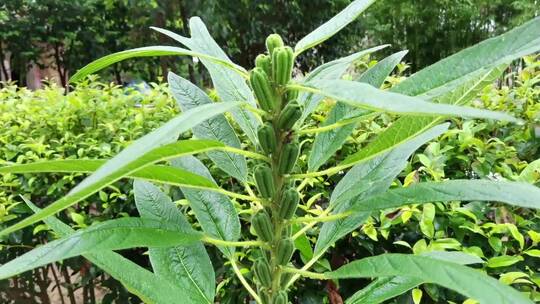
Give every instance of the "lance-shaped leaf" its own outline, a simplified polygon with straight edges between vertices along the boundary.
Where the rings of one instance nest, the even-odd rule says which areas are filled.
[[[470,47],[440,61],[414,74],[393,88],[392,91],[412,96],[423,94],[481,69],[491,68],[511,61],[540,50],[540,16],[501,35],[484,41],[474,46]]]
[[[376,0],[357,0],[349,4],[346,8],[303,38],[295,45],[295,54],[298,55],[306,50],[319,44],[328,39],[353,21]]]
[[[78,231],[70,235],[43,245],[7,263],[0,266],[0,279],[8,278],[26,271],[58,261],[90,252],[97,252],[105,250],[116,250],[137,247],[159,247],[183,244],[189,244],[199,240],[202,236],[194,232],[189,233],[179,232],[177,228],[167,222],[135,218],[121,218],[100,223]]]
[[[335,213],[346,212],[351,208],[352,204],[361,198],[365,198],[382,193],[388,189],[394,179],[405,167],[408,159],[413,152],[426,142],[435,138],[447,130],[449,124],[443,124],[435,127],[410,140],[390,151],[356,165],[342,178],[333,191],[330,200],[330,205],[334,210]],[[344,236],[358,227],[370,216],[371,212],[357,212],[345,218],[323,224],[315,248],[315,254],[319,255],[325,252],[331,245]]]
[[[206,54],[177,47],[165,46],[151,46],[147,47],[144,47],[132,49],[108,55],[94,61],[80,69],[70,78],[70,82],[76,82],[81,80],[88,75],[96,72],[113,64],[127,59],[141,57],[169,56],[173,55],[182,56],[188,56],[197,57],[201,59],[208,60],[237,73],[241,73],[246,74],[245,69],[229,61]]]
[[[0,235],[5,235],[32,224],[42,219],[68,207],[80,201],[110,184],[125,176],[157,161],[162,160],[159,154],[152,150],[156,149],[159,153],[159,147],[176,140],[180,133],[184,132],[190,129],[194,126],[207,119],[231,109],[239,104],[232,103],[221,103],[217,104],[204,105],[185,112],[174,118],[169,121],[161,127],[137,140],[105,164],[75,187],[65,196],[47,207],[40,212],[29,217],[1,231]],[[196,144],[187,144],[182,149],[185,155],[200,152],[215,144],[208,144],[204,145]]]
[[[195,294],[199,303],[213,303],[215,294],[215,275],[211,261],[206,251],[204,246],[200,241],[191,245],[178,245],[169,247],[153,248],[149,248],[149,255],[153,270],[158,275]],[[160,191],[160,189],[150,183],[137,180],[134,184],[134,192],[137,208],[142,218],[166,221],[175,227],[179,232],[190,233],[194,232],[191,225],[167,195]]]
[[[438,123],[442,119],[438,118],[417,116],[404,116],[399,118],[380,134],[378,135],[377,139],[370,143],[365,147],[357,152],[347,157],[339,166],[346,167],[367,158],[373,157],[386,151],[394,147],[423,132]],[[437,102],[456,104],[460,105],[468,102],[483,88],[487,85],[492,84],[495,79],[499,77],[503,69],[503,66],[494,69],[485,71],[483,70],[468,77],[468,81],[457,87],[453,87],[453,91],[436,97]]]
[[[201,105],[213,103],[206,93],[187,80],[170,72],[168,78],[168,82],[172,93],[183,112]],[[193,128],[193,133],[197,138],[215,140],[219,141],[231,147],[240,148],[240,142],[233,129],[223,114],[217,116],[201,123]],[[230,175],[241,181],[246,181],[247,177],[247,165],[244,157],[240,155],[229,152],[209,152],[208,156],[217,166]]]
[[[441,182],[425,182],[412,185],[408,187],[403,187],[389,190],[387,192],[358,201],[354,204],[351,210],[354,212],[361,212],[379,210],[399,207],[412,204],[419,204],[431,202],[446,201],[487,201],[500,202],[520,207],[540,209],[540,188],[534,186],[526,183],[501,181],[479,180],[449,180]]]
[[[315,171],[327,161],[345,142],[348,137],[356,127],[356,122],[351,124],[331,130],[319,133],[315,138],[312,149],[308,161],[308,171]],[[394,54],[384,59],[368,70],[359,77],[357,81],[369,84],[377,88],[383,84],[385,80],[395,67],[400,62],[407,51],[404,51]],[[367,113],[368,111],[356,108],[344,103],[336,103],[328,115],[326,119],[322,124],[323,127],[340,122],[340,121]]]
[[[341,102],[344,102],[353,106],[375,111],[380,111],[397,114],[408,115],[435,116],[452,116],[503,120],[513,122],[520,122],[520,120],[508,114],[486,110],[453,105],[428,102],[420,98],[379,90],[370,85],[353,81],[341,80],[327,80],[325,81],[317,81],[308,83],[313,89],[299,86],[294,86],[299,89],[309,91],[329,97]]]
[[[199,298],[190,290],[183,289],[170,282],[164,278],[160,277],[118,254],[112,251],[102,251],[83,254],[84,257],[123,284],[129,292],[133,293],[146,303],[153,303],[160,304],[173,303],[180,298],[184,299],[186,303],[200,303]],[[57,234],[63,238],[75,232],[70,226],[62,222],[53,216],[44,219],[45,224]],[[23,197],[23,199],[30,208],[35,212],[42,210],[30,202],[30,201]]]
[[[302,82],[307,83],[314,81],[341,79],[346,70],[356,61],[369,54],[388,47],[390,45],[382,45],[357,52],[348,56],[331,61],[321,65],[310,72]],[[300,92],[298,100],[299,104],[303,105],[303,112],[299,121],[302,122],[313,112],[324,98],[324,96],[307,92]]]
[[[255,99],[245,79],[237,73],[227,69],[205,58],[201,58],[201,61],[209,71],[212,81],[217,92],[222,101],[227,102],[235,102],[242,101],[256,107]],[[184,37],[167,30],[156,28],[153,29],[168,36],[184,45],[193,51],[203,53],[220,59],[227,62],[233,63],[226,54],[215,41],[209,33],[205,25],[199,17],[194,17],[189,20],[189,24],[191,33],[191,38]],[[237,109],[231,112],[235,120],[253,143],[257,144],[257,129],[260,123],[251,112],[243,109]]]
[[[402,294],[426,282],[422,280],[414,277],[398,276],[392,277],[381,277],[376,279],[367,286],[357,292],[346,300],[346,304],[378,304]],[[483,263],[483,260],[475,256],[458,252],[444,252],[432,251],[420,255],[430,257],[436,259],[457,263],[463,265]]]
[[[433,258],[423,256],[399,254],[386,254],[354,261],[334,271],[326,273],[322,276],[329,279],[366,278],[372,278],[394,276],[405,276],[420,279],[425,282],[439,285],[446,288],[451,289],[461,294],[485,304],[491,303],[510,304],[532,304],[533,302],[528,299],[518,291],[488,276],[477,270],[451,262],[438,260]]]
[[[237,212],[229,198],[222,194],[204,190],[193,189],[181,187],[182,192],[188,200],[191,207],[196,216],[198,221],[205,232],[215,238],[227,241],[235,241],[239,239],[240,235],[240,223]],[[187,170],[195,174],[202,176],[215,183],[210,173],[203,163],[196,158],[191,156],[187,156],[176,159],[171,162],[173,166]],[[226,256],[231,257],[234,253],[234,247],[218,247]]]

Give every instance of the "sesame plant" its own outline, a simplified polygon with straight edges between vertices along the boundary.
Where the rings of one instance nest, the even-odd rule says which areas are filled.
[[[414,255],[389,253],[361,258],[332,271],[314,271],[313,267],[337,241],[363,225],[374,212],[414,204],[455,201],[499,202],[526,208],[539,208],[540,189],[527,183],[485,180],[446,180],[416,183],[405,187],[391,187],[394,179],[406,166],[410,155],[425,143],[435,139],[449,128],[448,117],[458,117],[498,120],[510,123],[524,123],[511,115],[466,106],[476,93],[496,79],[511,61],[540,50],[540,17],[502,35],[475,45],[418,72],[388,90],[378,89],[407,52],[399,52],[384,59],[354,80],[343,80],[342,76],[354,61],[387,46],[370,48],[324,64],[303,76],[291,77],[296,58],[329,38],[361,14],[375,0],[357,0],[291,47],[276,34],[267,36],[265,53],[259,55],[250,71],[233,63],[211,37],[201,20],[195,17],[190,20],[191,37],[184,37],[161,28],[154,28],[186,47],[151,46],[116,53],[91,62],[72,77],[73,82],[119,61],[135,57],[180,55],[198,57],[210,74],[220,102],[213,102],[204,91],[180,76],[170,73],[167,81],[182,113],[148,134],[135,141],[112,159],[50,161],[0,167],[0,173],[85,172],[90,175],[63,197],[42,209],[23,198],[36,213],[3,229],[0,234],[4,236],[42,220],[60,237],[0,266],[1,280],[46,264],[81,255],[121,282],[132,293],[149,303],[214,303],[216,276],[204,246],[217,246],[253,301],[264,304],[282,304],[296,301],[288,295],[299,279],[338,281],[353,278],[369,278],[373,281],[348,299],[346,303],[381,303],[425,283],[440,285],[482,303],[533,303],[525,295],[467,265],[484,263],[479,257],[457,252],[431,252]],[[119,180],[133,178],[136,204],[140,217],[126,217],[105,221],[76,231],[53,216]],[[358,123],[387,113],[400,117],[359,150],[332,167],[325,167],[326,162],[338,151]],[[315,212],[305,191],[309,179],[334,175],[346,172],[333,189],[328,203]],[[180,188],[198,222],[194,227],[158,184],[176,186]],[[135,247],[147,247],[153,272],[142,268],[114,251]],[[312,127],[311,114],[324,98],[337,101],[319,127]],[[216,183],[205,164],[194,155],[203,155],[234,180],[233,185]],[[318,231],[314,248],[309,247],[306,261],[292,259],[306,233]],[[307,170],[301,170],[297,163],[300,156],[307,158]],[[241,224],[239,214],[249,214],[249,221]],[[189,131],[193,139],[177,139]],[[243,224],[253,233],[241,234]],[[250,268],[249,275],[240,270],[240,266]]]

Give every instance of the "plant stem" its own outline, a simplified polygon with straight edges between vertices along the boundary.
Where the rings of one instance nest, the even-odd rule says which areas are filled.
[[[263,246],[263,247],[267,246],[264,242],[260,241],[228,241],[217,239],[207,236],[206,236],[202,238],[203,242],[219,246],[234,247],[244,247],[259,246]]]
[[[311,223],[328,222],[338,220],[346,217],[350,215],[352,213],[348,212],[343,212],[345,213],[340,213],[327,216],[307,217],[300,217],[290,220],[291,223]]]
[[[231,263],[233,270],[244,287],[250,294],[256,302],[257,303],[262,304],[261,300],[260,298],[252,287],[251,287],[242,274],[239,269],[234,258],[230,258],[229,260]]]
[[[301,130],[298,131],[298,134],[306,134],[319,133],[328,131],[341,127],[351,124],[359,122],[376,116],[380,114],[378,113],[369,113],[371,114],[364,115],[342,120],[332,124],[326,126]]]
[[[228,146],[224,146],[226,147],[221,147],[216,150],[218,150],[235,153],[238,154],[254,159],[262,160],[269,163],[271,162],[270,158],[264,155],[254,152],[236,148]]]
[[[303,227],[296,233],[291,237],[294,240],[301,236],[303,234],[308,230],[317,224],[317,222],[311,222],[309,223]],[[327,216],[330,212],[332,208],[330,207],[329,207],[318,216],[322,217]]]
[[[291,267],[282,267],[283,271],[289,273],[294,273],[300,276],[308,277],[314,279],[323,280],[328,279],[323,275],[325,274],[317,273],[300,269],[298,269]]]

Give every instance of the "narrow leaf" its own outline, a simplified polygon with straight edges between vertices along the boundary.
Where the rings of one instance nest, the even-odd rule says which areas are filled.
[[[402,144],[390,151],[369,159],[363,159],[362,162],[351,168],[335,187],[330,199],[330,204],[334,209],[335,213],[345,212],[351,209],[352,204],[361,198],[365,198],[385,192],[390,186],[395,177],[405,168],[408,159],[413,152],[426,142],[435,138],[447,130],[449,124],[443,124],[434,127]],[[345,218],[323,224],[315,248],[315,254],[319,255],[325,252],[332,244],[364,223],[367,218],[371,215],[371,212],[359,212]]]
[[[453,116],[475,118],[480,118],[502,120],[513,122],[520,122],[520,120],[508,114],[486,110],[460,106],[427,102],[422,99],[405,95],[379,90],[369,85],[357,82],[344,80],[327,80],[323,81],[310,82],[309,85],[315,88],[316,93],[332,98],[338,101],[347,103],[353,106],[375,111],[381,111],[391,113],[409,115],[442,116]],[[299,88],[304,90],[307,88]]]
[[[349,4],[346,8],[303,38],[295,45],[295,54],[297,55],[312,47],[317,45],[328,39],[353,21],[376,0],[357,0]]]
[[[66,237],[53,241],[35,249],[7,263],[0,266],[0,279],[8,278],[26,271],[58,261],[90,252],[97,252],[105,250],[116,250],[137,247],[157,247],[192,243],[200,239],[200,234],[179,232],[175,227],[162,221],[148,220],[137,218],[121,218],[100,223],[78,231]]]
[[[350,124],[345,126],[317,134],[314,141],[312,150],[308,160],[308,171],[315,171],[327,161],[336,151],[340,149],[355,128],[357,124]],[[403,51],[392,55],[384,59],[368,70],[359,77],[357,81],[369,84],[377,88],[381,86],[392,71],[396,65],[400,63],[403,57],[407,52]],[[322,126],[330,125],[338,122],[344,119],[350,118],[368,112],[343,103],[336,103],[328,115],[326,120],[322,124]]]
[[[401,207],[405,205],[444,201],[488,201],[501,202],[520,207],[540,209],[540,188],[524,183],[516,182],[481,180],[451,180],[440,182],[425,182],[390,190],[384,193],[356,202],[352,208],[356,212],[361,212],[378,210]]]
[[[180,187],[188,201],[203,230],[208,234],[215,238],[227,241],[235,241],[239,239],[241,231],[240,223],[237,212],[233,204],[227,196],[217,193],[209,191]],[[202,176],[215,183],[210,173],[203,163],[196,158],[191,156],[186,156],[172,161],[173,166],[187,170],[195,174]],[[234,247],[218,247],[226,256],[231,257],[234,253]]]
[[[5,235],[32,224],[42,219],[66,208],[80,201],[119,179],[133,172],[137,171],[143,167],[161,159],[159,153],[151,150],[155,149],[160,152],[159,147],[176,140],[180,133],[184,132],[190,129],[194,126],[207,119],[231,109],[239,104],[235,103],[220,103],[218,104],[204,105],[185,112],[167,122],[166,124],[141,138],[136,141],[102,166],[95,172],[80,183],[65,196],[47,207],[40,212],[29,217],[12,226],[0,231],[0,236]],[[207,144],[207,146],[194,144],[193,145],[187,144],[178,155],[196,153],[208,148],[216,144]]]
[[[433,283],[453,290],[482,303],[487,303],[514,304],[523,303],[532,304],[533,302],[524,297],[521,293],[512,288],[501,283],[477,270],[451,262],[443,261],[428,257],[422,256],[398,254],[386,254],[355,261],[341,267],[335,271],[329,272],[324,274],[325,278],[334,279],[363,278],[397,276],[404,276],[418,279],[428,283]]]
[[[180,245],[168,247],[154,248],[149,248],[149,255],[153,270],[157,275],[165,278],[171,282],[173,282],[188,293],[193,293],[200,303],[213,303],[215,294],[215,275],[211,261],[206,251],[204,246],[200,241],[191,245]],[[136,181],[134,184],[134,192],[137,208],[142,218],[166,221],[175,227],[179,232],[188,233],[194,232],[191,225],[184,216],[173,203],[170,198],[149,182]]]
[[[189,291],[179,288],[163,278],[159,277],[135,263],[112,251],[95,252],[83,254],[84,257],[123,284],[129,292],[133,293],[146,303],[154,303],[159,304],[174,303],[178,298],[182,298],[188,303],[200,303]],[[61,237],[65,237],[75,232],[70,226],[52,216],[44,219],[44,222]],[[36,213],[41,210],[24,197],[22,198],[30,208]]]
[[[212,100],[200,89],[187,80],[171,72],[168,77],[168,82],[172,93],[183,112],[204,104],[213,104]],[[240,141],[236,135],[234,130],[229,123],[223,114],[207,120],[194,127],[193,132],[196,137],[202,139],[216,140],[232,147],[240,148]],[[229,152],[211,152],[207,155],[217,166],[230,175],[244,182],[247,178],[247,165],[244,157],[240,155]]]
[[[105,56],[92,62],[79,70],[71,77],[70,81],[71,83],[79,81],[85,77],[113,64],[127,59],[141,57],[168,56],[174,55],[198,57],[198,58],[214,62],[236,73],[241,73],[245,74],[246,72],[244,68],[228,61],[205,54],[177,47],[165,46],[151,46],[145,47],[137,48],[116,53]]]

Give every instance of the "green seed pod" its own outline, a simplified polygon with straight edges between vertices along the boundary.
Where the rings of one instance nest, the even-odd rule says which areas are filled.
[[[266,40],[266,46],[268,51],[270,55],[272,55],[274,50],[275,49],[284,45],[284,43],[280,35],[276,34],[272,34],[268,36]]]
[[[262,240],[266,242],[272,241],[273,237],[273,227],[269,215],[264,211],[260,211],[255,215],[253,217],[251,223],[254,230],[258,237]]]
[[[267,74],[262,68],[256,67],[251,71],[250,76],[250,82],[253,90],[261,108],[266,111],[271,111],[275,108],[276,104],[276,98],[274,92]]]
[[[293,142],[285,145],[282,150],[279,161],[278,174],[288,174],[293,171],[293,169],[298,158],[299,152],[299,146],[297,142]]]
[[[275,188],[272,171],[267,165],[262,165],[255,169],[254,174],[255,182],[260,194],[264,198],[271,198],[275,192]]]
[[[272,73],[271,72],[272,67],[271,63],[271,59],[268,55],[264,54],[260,54],[256,57],[255,62],[255,66],[261,68],[269,77]]]
[[[298,97],[299,93],[299,91],[297,90],[287,90],[286,94],[288,103],[289,102],[295,102]]]
[[[276,251],[277,251],[276,257],[276,261],[278,265],[286,265],[290,260],[293,254],[295,249],[294,246],[294,242],[289,238],[285,239],[283,239],[278,242]]]
[[[291,237],[292,235],[292,226],[288,225],[284,227],[282,231],[282,237],[287,238]]]
[[[272,300],[271,299],[270,294],[266,288],[259,288],[258,293],[261,299],[262,304],[272,304]]]
[[[288,220],[292,218],[296,212],[300,198],[298,191],[292,187],[283,192],[283,193],[279,208],[279,218]]]
[[[287,294],[285,291],[280,290],[274,297],[273,302],[273,304],[286,304],[288,303],[288,299]]]
[[[276,135],[273,127],[271,123],[266,123],[258,129],[258,136],[259,142],[264,152],[268,154],[271,154],[275,152],[277,144],[276,143]]]
[[[277,85],[286,85],[290,81],[291,77],[294,60],[294,53],[291,47],[281,47],[275,49],[272,55],[272,73],[273,79]]]
[[[280,280],[280,286],[284,291],[286,288],[286,286],[289,281],[294,275],[293,273],[282,273]]]
[[[281,130],[286,130],[291,129],[299,118],[301,117],[302,113],[300,106],[297,102],[294,101],[287,104],[280,114],[278,121],[278,125]]]
[[[256,260],[253,267],[254,267],[255,276],[256,276],[261,285],[268,287],[271,287],[272,281],[271,271],[270,267],[268,263],[264,258],[259,258],[261,259]]]

